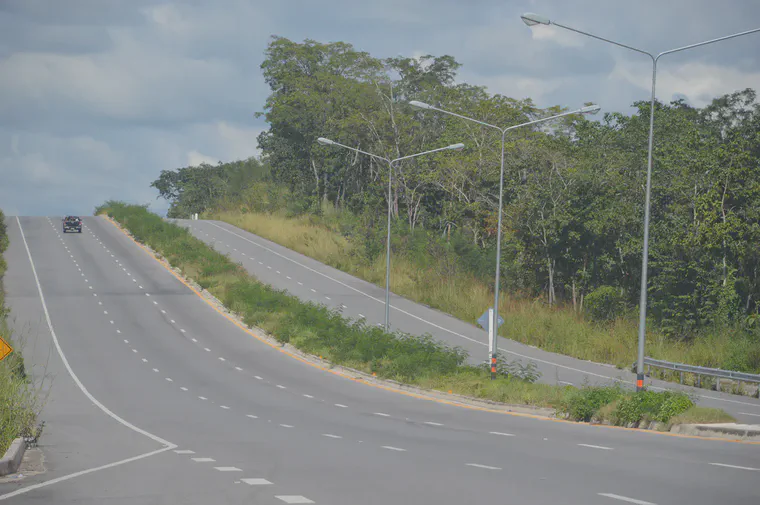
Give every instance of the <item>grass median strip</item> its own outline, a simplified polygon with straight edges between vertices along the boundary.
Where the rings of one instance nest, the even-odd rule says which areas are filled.
[[[613,417],[619,405],[639,404],[639,395],[624,392],[618,388],[582,388],[535,383],[538,376],[529,365],[506,363],[499,368],[508,371],[492,381],[486,368],[466,364],[467,353],[460,348],[446,346],[428,335],[416,336],[399,332],[391,333],[362,321],[353,321],[322,305],[304,301],[260,282],[246,272],[244,268],[195,237],[187,229],[165,221],[145,207],[110,201],[97,209],[95,213],[105,213],[129,231],[135,239],[162,255],[172,266],[210,292],[249,326],[262,328],[280,342],[290,344],[302,351],[333,363],[404,383],[441,391],[447,391],[504,403],[552,408],[570,419],[589,420],[602,408],[617,401],[608,418],[623,423],[639,422],[654,412],[649,406],[653,398],[663,398],[656,404],[672,402],[672,409],[657,411],[657,420],[686,412],[693,404],[690,399],[668,393],[648,393],[646,407]]]

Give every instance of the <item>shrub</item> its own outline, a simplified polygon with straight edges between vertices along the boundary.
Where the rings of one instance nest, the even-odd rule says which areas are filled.
[[[596,321],[610,321],[623,314],[625,307],[625,301],[618,288],[610,286],[600,286],[588,294],[585,299],[584,304],[585,310],[592,319]]]
[[[560,410],[568,415],[570,419],[578,421],[590,421],[596,412],[602,407],[616,400],[622,396],[623,392],[618,385],[607,387],[585,387],[578,390],[569,396],[565,403],[561,406]]]

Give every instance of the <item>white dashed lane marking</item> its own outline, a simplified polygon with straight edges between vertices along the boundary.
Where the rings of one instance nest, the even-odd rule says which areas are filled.
[[[442,425],[444,424],[435,422],[427,421],[423,423],[431,426],[444,426]]]
[[[400,452],[406,452],[406,449],[390,446],[382,446],[382,448],[389,450]]]
[[[341,439],[342,437],[337,435],[331,434],[323,434],[322,436],[335,439]]]
[[[501,468],[492,466],[485,465],[474,463],[467,463],[466,466],[467,466],[484,469],[493,470],[501,470]]]
[[[242,471],[242,470],[236,467],[214,467],[215,470],[222,472],[238,472]]]
[[[253,414],[248,414],[246,417],[253,419],[258,419],[258,416],[252,415]]]
[[[315,502],[303,496],[299,495],[277,495],[274,497],[288,504],[311,504]]]
[[[598,449],[603,450],[613,450],[613,448],[604,446],[593,445],[589,444],[576,444],[579,446],[590,448]]]
[[[273,484],[269,481],[265,479],[261,478],[245,478],[240,481],[246,484],[252,486],[257,485],[269,485]]]
[[[336,404],[338,403],[334,404],[336,407],[343,408],[347,408],[347,406],[342,404]]]
[[[489,432],[490,434],[494,435],[510,437],[516,436],[514,434],[499,432],[491,431],[493,432]]]
[[[710,465],[728,468],[738,469],[743,470],[752,471],[756,471],[760,472],[760,468],[747,467],[734,465],[718,463],[709,463]]]
[[[182,450],[178,449],[173,451],[177,454],[195,454],[195,452],[191,450],[181,449]]]
[[[598,493],[598,495],[626,502],[631,503],[638,505],[656,505],[654,503],[636,499],[614,494],[610,493]]]
[[[220,408],[227,410],[231,409],[230,408],[229,406],[221,405]]]
[[[384,417],[392,417],[388,414],[379,412],[376,412],[373,414],[379,416]]]
[[[203,462],[215,462],[215,460],[211,458],[205,457],[199,457],[197,458],[191,458],[193,461],[202,463]]]

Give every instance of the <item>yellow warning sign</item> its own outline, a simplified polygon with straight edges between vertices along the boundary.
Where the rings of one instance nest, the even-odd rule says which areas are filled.
[[[13,349],[0,335],[0,361],[1,361],[10,354],[13,350]]]

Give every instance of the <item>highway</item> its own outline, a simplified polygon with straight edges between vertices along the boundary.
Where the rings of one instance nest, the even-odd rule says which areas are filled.
[[[83,234],[61,234],[60,218],[8,217],[11,245],[5,256],[10,266],[4,282],[14,326],[24,337],[26,366],[38,382],[44,373],[53,377],[43,415],[47,428],[41,440],[48,472],[0,485],[0,502],[38,504],[253,504],[311,503],[337,505],[406,503],[455,504],[486,502],[513,504],[624,504],[757,505],[760,501],[760,446],[572,423],[465,408],[409,396],[351,380],[296,359],[259,340],[224,316],[114,226],[101,218],[87,217]],[[367,287],[337,273],[333,282],[304,258],[266,244],[272,252],[263,253],[262,240],[209,221],[191,224],[195,232],[254,258],[256,274],[267,283],[277,276],[294,281],[293,293],[347,305],[346,314],[371,299],[352,290]],[[429,313],[411,312],[409,302],[394,297],[394,303],[416,321]],[[562,380],[578,380],[564,368]],[[393,314],[395,324],[403,324],[398,309]],[[378,317],[366,307],[367,320]]]
[[[384,317],[384,289],[335,269],[256,235],[220,221],[194,220],[172,220],[189,229],[194,235],[241,264],[253,275],[263,281],[305,300],[323,304],[342,311],[345,315],[354,319],[364,318],[371,324],[383,325]],[[392,294],[391,299],[391,327],[412,334],[421,335],[427,333],[449,345],[462,347],[469,352],[471,362],[484,362],[487,358],[487,334],[482,329],[441,312]],[[524,363],[533,360],[541,374],[540,382],[580,385],[586,382],[590,384],[609,384],[617,381],[632,387],[635,383],[635,374],[609,365],[599,364],[541,350],[500,336],[498,347]],[[725,409],[741,422],[752,424],[760,423],[760,399],[711,391],[660,381],[651,381],[652,389],[681,389],[697,396],[700,405]]]

